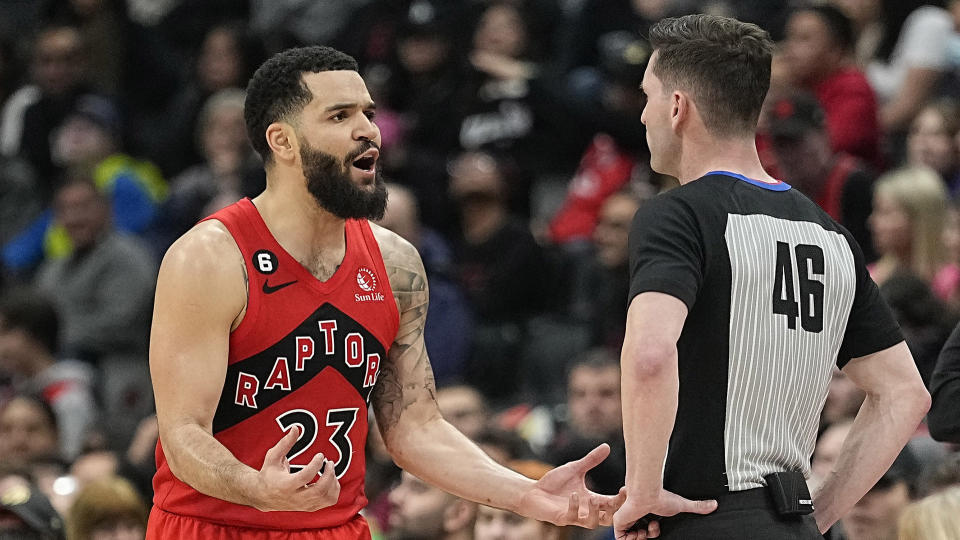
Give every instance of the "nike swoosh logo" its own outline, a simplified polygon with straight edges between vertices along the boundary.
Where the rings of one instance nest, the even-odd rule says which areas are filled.
[[[268,280],[264,282],[262,289],[263,293],[267,294],[271,294],[276,292],[284,288],[298,282],[295,280],[274,286],[270,286]]]

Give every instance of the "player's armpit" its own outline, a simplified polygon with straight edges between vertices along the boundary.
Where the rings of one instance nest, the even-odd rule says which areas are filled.
[[[400,323],[396,337],[382,366],[377,384],[372,393],[372,401],[377,420],[386,443],[390,446],[395,426],[402,422],[417,425],[440,417],[435,397],[435,384],[434,377],[423,339],[423,333],[427,312],[429,294],[425,271],[419,255],[410,243],[388,230],[372,225],[376,237],[378,241],[400,315]]]

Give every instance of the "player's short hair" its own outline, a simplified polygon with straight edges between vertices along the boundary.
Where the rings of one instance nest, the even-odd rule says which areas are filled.
[[[272,123],[289,118],[298,113],[311,101],[312,95],[304,81],[302,75],[309,72],[316,73],[327,71],[358,71],[358,64],[354,58],[338,50],[324,46],[312,46],[285,50],[271,57],[256,70],[248,84],[244,112],[248,135],[252,145],[266,164],[272,161],[272,152],[265,138],[266,129]]]
[[[650,43],[658,55],[652,70],[669,91],[678,89],[691,93],[706,127],[715,136],[752,134],[756,129],[762,104],[769,88],[773,45],[768,33],[756,25],[725,17],[697,14],[664,19],[654,25],[649,32]]]

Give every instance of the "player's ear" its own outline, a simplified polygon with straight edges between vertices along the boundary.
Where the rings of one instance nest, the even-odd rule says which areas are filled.
[[[292,126],[284,122],[274,122],[268,126],[265,132],[265,137],[267,142],[274,154],[275,159],[280,162],[291,163],[295,161],[298,154],[299,147],[296,134]]]

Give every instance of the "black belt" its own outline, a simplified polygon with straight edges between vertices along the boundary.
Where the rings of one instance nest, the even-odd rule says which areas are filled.
[[[730,511],[753,510],[763,510],[768,511],[776,515],[778,511],[766,486],[750,489],[725,493],[711,497],[705,497],[705,499],[712,499],[717,501],[718,505],[715,513],[720,513]],[[644,529],[652,521],[666,519],[674,520],[682,519],[695,514],[681,514],[667,518],[663,518],[649,514],[636,522],[629,530],[634,531]]]
[[[712,498],[718,502],[717,512],[756,509],[763,509],[776,510],[772,500],[765,487],[760,487],[747,490],[728,492]]]

